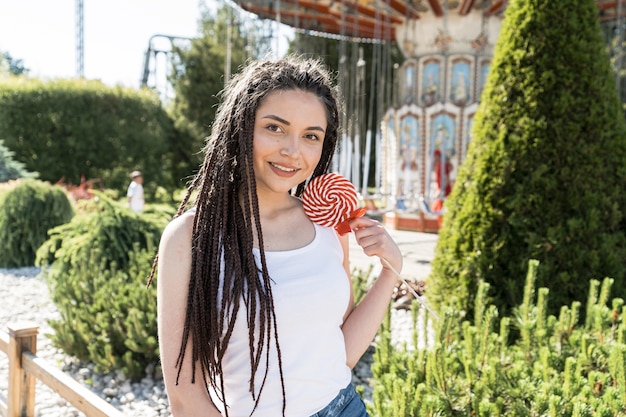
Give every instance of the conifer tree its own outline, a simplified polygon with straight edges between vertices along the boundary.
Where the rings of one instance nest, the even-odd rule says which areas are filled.
[[[21,178],[36,178],[39,174],[28,172],[23,163],[22,163],[13,159],[14,153],[5,146],[3,140],[0,140],[0,183]]]
[[[480,281],[491,283],[490,297],[502,314],[510,313],[513,306],[521,304],[526,266],[531,258],[542,262],[536,285],[550,289],[550,313],[574,300],[586,299],[590,279],[614,278],[616,297],[626,297],[626,192],[626,128],[599,25],[597,8],[593,0],[546,1],[542,0],[512,0],[507,8],[495,50],[489,78],[475,121],[467,158],[460,170],[454,189],[448,201],[428,287],[429,300],[439,308],[446,306],[466,310],[471,318],[473,301]]]

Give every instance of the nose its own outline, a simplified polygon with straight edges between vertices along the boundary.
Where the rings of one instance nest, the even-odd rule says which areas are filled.
[[[281,155],[291,157],[298,157],[300,154],[300,147],[299,138],[294,135],[290,135],[285,137],[281,145],[281,149],[280,151]]]

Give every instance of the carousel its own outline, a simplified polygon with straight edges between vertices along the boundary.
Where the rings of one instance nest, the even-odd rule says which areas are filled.
[[[369,58],[376,78],[370,87],[392,92],[386,109],[376,108],[376,104],[354,103],[353,117],[359,118],[359,110],[375,115],[380,130],[373,132],[357,128],[360,124],[351,119],[343,122],[348,127],[337,156],[335,170],[350,179],[358,187],[371,215],[380,215],[386,224],[398,229],[425,232],[437,232],[445,206],[445,200],[454,185],[458,170],[464,159],[471,139],[472,125],[480,97],[487,78],[495,44],[507,1],[500,0],[234,0],[239,7],[260,17],[289,25],[298,31],[336,37],[342,41],[340,57],[341,65],[365,65],[364,56],[350,57],[351,45],[367,42],[385,45],[395,42],[404,55],[404,63],[390,70],[384,49],[373,49],[377,55]],[[613,22],[610,31],[619,35],[626,6],[626,1],[597,0],[601,23]],[[366,89],[359,80],[359,72],[340,67],[340,85],[348,103],[368,96],[357,88]],[[375,168],[371,174],[366,161],[374,157]],[[342,73],[355,75],[356,81],[342,79]]]

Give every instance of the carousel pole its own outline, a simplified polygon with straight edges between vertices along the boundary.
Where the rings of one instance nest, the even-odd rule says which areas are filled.
[[[275,49],[274,54],[275,58],[279,58],[280,44],[280,40],[281,12],[281,0],[276,0],[276,16],[275,23],[276,27],[275,40]]]
[[[352,179],[354,184],[360,184],[361,180],[361,171],[362,167],[361,152],[361,139],[363,119],[362,115],[364,111],[363,106],[365,91],[361,91],[365,80],[365,61],[363,58],[363,48],[356,43],[353,43],[358,46],[358,58],[356,63],[354,75],[355,79],[354,83],[355,87],[354,100],[355,109],[354,134],[354,150],[352,166]]]
[[[346,36],[345,29],[346,23],[345,12],[346,4],[345,0],[341,0],[341,13],[340,20],[341,24],[340,29],[339,58],[338,67],[338,78],[339,90],[344,98],[348,97],[347,93],[346,74],[347,70],[346,65],[347,58],[346,53]],[[342,131],[342,135],[338,149],[338,154],[335,171],[347,177],[345,156],[346,150],[348,146],[347,135],[348,118],[346,110],[342,114],[342,121],[341,125],[345,128]],[[347,104],[347,100],[345,100],[346,106]]]
[[[394,107],[395,105],[393,85],[395,81],[395,72],[392,64],[390,43],[392,35],[390,12],[390,4],[391,0],[383,0],[386,7],[384,32],[386,45],[384,57],[384,65],[381,66],[384,74],[384,79],[388,82],[379,85],[382,97],[384,97],[383,102],[387,103],[387,107]],[[386,209],[389,205],[389,196],[390,192],[388,183],[383,186],[383,178],[387,178],[383,173],[384,166],[383,161],[386,157],[386,153],[383,152],[382,143],[382,132],[377,140],[376,161],[376,178],[375,180],[377,192],[383,200]],[[380,100],[381,109],[378,120],[381,122],[383,112]],[[382,127],[378,126],[379,130]]]
[[[348,92],[349,102],[347,110],[349,114],[348,139],[351,144],[349,158],[348,156],[349,165],[346,170],[351,181],[358,184],[358,159],[354,160],[358,150],[358,71],[358,44],[353,40],[359,35],[356,31],[357,25],[355,25],[352,34],[350,46],[350,64],[348,74],[349,77],[348,82],[349,83]],[[351,14],[353,10],[349,10]]]
[[[363,175],[361,192],[365,199],[369,195],[368,188],[370,168],[371,152],[373,137],[378,135],[372,135],[372,124],[375,128],[375,132],[378,132],[377,124],[372,122],[380,120],[378,108],[381,106],[377,106],[376,117],[374,121],[374,101],[375,93],[380,102],[381,95],[379,95],[376,86],[376,81],[379,73],[378,69],[382,58],[379,56],[382,39],[380,16],[380,7],[376,7],[374,37],[381,41],[372,45],[372,61],[371,80],[369,92],[369,104],[366,130],[365,149],[362,161],[363,167]]]

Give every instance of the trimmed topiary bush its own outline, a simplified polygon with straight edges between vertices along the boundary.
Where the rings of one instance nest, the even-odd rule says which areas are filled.
[[[66,193],[61,187],[37,180],[28,179],[15,182],[14,186],[0,192],[0,267],[8,268],[30,266],[34,265],[37,249],[48,239],[48,231],[56,226],[69,222],[74,215],[74,209],[71,202]]]
[[[54,229],[50,232],[50,239],[43,244],[38,252],[37,263],[43,266],[44,276],[49,286],[52,299],[60,313],[61,318],[50,322],[55,334],[50,336],[54,345],[80,360],[94,363],[98,372],[105,372],[120,369],[128,376],[134,379],[140,378],[148,364],[156,362],[158,358],[156,310],[156,298],[153,290],[147,290],[145,285],[160,238],[161,231],[168,219],[156,216],[136,215],[123,204],[113,202],[99,192],[97,198],[86,202],[82,212],[69,223]]]
[[[626,127],[600,30],[594,0],[548,1],[514,0],[509,3],[497,43],[489,77],[476,118],[466,160],[460,169],[454,189],[446,203],[447,210],[439,237],[431,274],[428,280],[429,301],[438,307],[449,306],[471,314],[480,282],[490,283],[490,299],[502,314],[509,314],[512,307],[521,304],[524,284],[520,278],[529,259],[538,259],[542,265],[537,284],[550,289],[551,303],[548,308],[551,313],[588,293],[588,279],[610,277],[615,280],[614,290],[617,297],[626,297],[626,192]]]
[[[98,179],[103,187],[117,190],[124,195],[129,182],[129,173],[137,168],[144,173],[144,185],[148,202],[158,185],[172,190],[174,182],[170,174],[170,141],[173,137],[173,124],[155,93],[150,90],[137,90],[120,87],[109,87],[98,81],[81,79],[44,81],[35,79],[17,77],[0,80],[0,136],[8,148],[15,152],[15,159],[25,164],[27,169],[39,172],[41,179],[55,183],[62,181],[67,184],[79,185],[83,179],[88,180]]]

